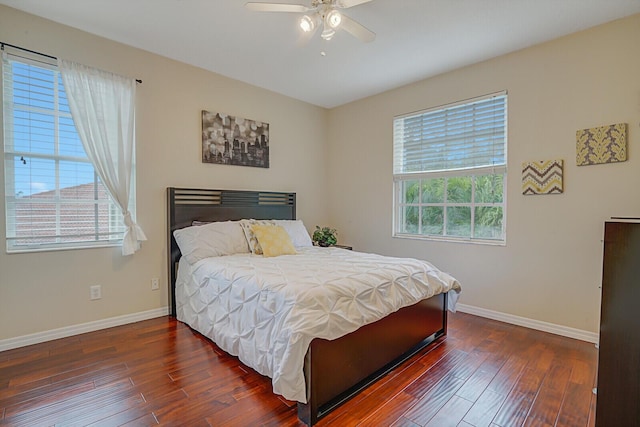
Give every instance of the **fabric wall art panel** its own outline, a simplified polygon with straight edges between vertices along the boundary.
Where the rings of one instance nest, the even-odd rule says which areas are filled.
[[[563,160],[558,159],[554,160],[522,162],[522,189],[523,195],[559,194],[563,193]]]
[[[578,166],[623,162],[627,160],[627,123],[620,123],[612,125],[579,130],[576,133],[576,158]]]

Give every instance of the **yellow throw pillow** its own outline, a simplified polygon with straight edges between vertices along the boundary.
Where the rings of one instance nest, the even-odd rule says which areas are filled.
[[[254,233],[253,232],[252,227],[256,225],[275,225],[272,220],[262,220],[248,219],[244,219],[239,221],[241,227],[245,235],[250,251],[254,254],[258,255],[262,254],[262,249]]]
[[[292,255],[297,253],[289,235],[282,226],[270,225],[253,225],[251,228],[255,235],[265,257],[273,257],[283,255]]]

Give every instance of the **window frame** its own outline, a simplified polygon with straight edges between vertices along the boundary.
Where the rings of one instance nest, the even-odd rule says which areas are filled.
[[[100,197],[100,185],[106,191],[98,176],[96,171],[83,149],[84,157],[60,153],[61,137],[59,131],[61,117],[73,121],[72,114],[60,108],[60,89],[62,83],[57,64],[33,54],[2,52],[7,56],[7,60],[52,71],[54,73],[53,98],[54,106],[50,109],[27,105],[16,108],[13,99],[13,93],[7,93],[7,87],[14,84],[14,74],[12,69],[6,71],[4,57],[0,66],[2,72],[1,85],[3,104],[3,149],[5,201],[5,249],[7,254],[121,246],[125,230],[120,209],[107,192],[106,198]],[[49,191],[54,193],[53,197],[46,199],[30,198],[22,200],[16,193],[18,188],[15,179],[15,160],[20,158],[53,161],[53,188]],[[52,154],[37,149],[29,151],[16,149],[14,136],[15,128],[14,111],[21,111],[51,116],[53,120]],[[33,204],[54,205],[55,217],[54,235],[47,236],[56,242],[43,243],[33,242],[19,244],[14,242],[20,238],[30,239],[37,238],[33,227],[31,236],[22,237],[18,235],[18,227],[16,223],[18,203],[25,205]],[[93,198],[80,199],[66,198],[60,193],[67,187],[61,187],[61,166],[62,162],[91,165],[93,180],[78,185],[92,185]],[[61,234],[62,211],[72,205],[93,205],[93,231],[73,234]],[[107,231],[101,231],[99,225],[101,220],[98,214],[102,206],[107,209]],[[135,216],[135,169],[133,171],[130,210]],[[79,238],[93,236],[93,240],[63,241],[71,238]],[[5,74],[10,75],[11,83],[5,82]]]
[[[507,150],[508,130],[507,91],[502,91],[475,98],[456,102],[417,112],[394,117],[394,140],[393,144],[394,156],[393,191],[392,237],[397,238],[465,243],[489,245],[505,246],[507,241],[506,229],[507,221]],[[405,154],[397,146],[395,127],[398,119],[412,118],[431,113],[435,113],[458,107],[463,107],[496,97],[504,97],[504,164],[462,168],[443,169],[439,170],[396,173],[397,156],[399,152]],[[484,206],[491,207],[500,207],[502,211],[502,217],[501,238],[496,239],[488,238],[474,237],[475,227],[475,208]],[[476,177],[494,175],[502,176],[502,202],[476,202]],[[447,235],[447,207],[470,207],[470,231],[469,236]],[[447,179],[456,177],[471,177],[472,181],[471,190],[471,200],[467,202],[448,202],[447,197]],[[422,218],[423,208],[432,206],[443,207],[442,234],[422,234]],[[421,181],[444,178],[444,193],[442,202],[423,202],[423,185]],[[416,233],[406,232],[405,211],[406,206],[418,207],[418,229]],[[404,197],[404,183],[409,181],[420,181],[417,202],[405,202]]]

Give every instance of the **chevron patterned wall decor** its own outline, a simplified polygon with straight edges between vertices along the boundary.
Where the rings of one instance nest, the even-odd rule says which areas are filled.
[[[580,130],[576,131],[576,157],[578,166],[620,162],[627,161],[627,123],[620,123],[612,125]]]
[[[523,195],[554,194],[559,194],[563,193],[563,160],[558,159],[554,160],[522,162],[522,187]]]

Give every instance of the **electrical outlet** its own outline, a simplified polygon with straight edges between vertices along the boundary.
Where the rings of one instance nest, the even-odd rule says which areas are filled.
[[[151,281],[151,289],[154,290],[158,290],[159,288],[159,279],[157,278],[152,278]]]
[[[92,285],[94,286],[90,286],[90,300],[96,300],[101,299],[101,285]]]

